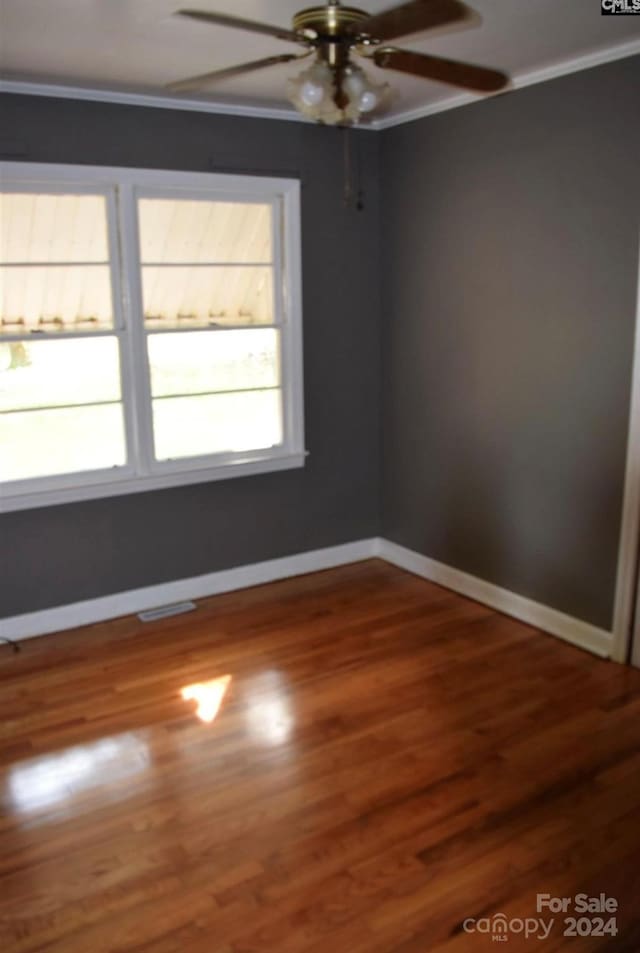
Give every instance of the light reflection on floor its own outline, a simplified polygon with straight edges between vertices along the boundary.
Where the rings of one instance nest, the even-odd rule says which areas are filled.
[[[249,733],[258,742],[264,745],[273,746],[285,745],[291,738],[295,723],[295,718],[291,703],[287,680],[277,670],[269,670],[247,680],[243,686],[243,693],[247,699],[246,722]]]
[[[247,733],[259,744],[269,746],[285,745],[291,738],[295,722],[287,680],[277,670],[268,670],[236,682],[236,691]],[[212,724],[219,714],[232,679],[232,675],[225,675],[210,680],[185,686],[180,693],[184,700],[197,702],[195,714],[203,723]]]
[[[209,681],[185,686],[181,691],[181,697],[185,700],[197,700],[196,716],[202,721],[209,724],[213,722],[218,714],[231,680],[231,675],[225,675]]]
[[[69,748],[61,752],[47,755],[21,763],[9,769],[6,784],[6,794],[13,809],[19,813],[29,813],[57,806],[81,792],[132,776],[148,769],[150,761],[148,744],[136,733],[124,734]]]
[[[62,806],[80,794],[100,789],[100,797],[109,800],[109,788],[112,783],[146,772],[152,767],[150,745],[146,739],[146,732],[129,732],[73,747],[16,764],[7,771],[2,800],[18,814],[33,814]],[[239,707],[246,732],[260,746],[285,748],[292,737],[295,725],[295,717],[287,681],[277,670],[267,670],[237,683]],[[196,701],[195,714],[204,724],[211,725],[219,714],[232,681],[232,675],[224,675],[211,680],[187,685],[179,692],[184,701]]]

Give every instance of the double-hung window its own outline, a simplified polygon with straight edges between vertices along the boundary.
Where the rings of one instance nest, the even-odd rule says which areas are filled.
[[[0,467],[2,509],[11,509],[153,489],[303,465],[304,459],[302,388],[299,189],[295,180],[126,169],[86,168],[4,163],[0,168]]]

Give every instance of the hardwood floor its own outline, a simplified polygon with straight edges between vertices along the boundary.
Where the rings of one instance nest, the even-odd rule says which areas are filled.
[[[605,662],[379,561],[372,561],[206,600],[193,613],[146,625],[132,617],[26,642],[19,656],[0,648],[1,775],[0,866],[0,948],[3,952],[94,953],[462,953],[495,947],[483,928],[502,912],[510,929],[507,950],[639,952],[640,948],[640,672]],[[547,939],[524,938],[525,919],[554,916],[536,912],[537,893],[569,898],[580,892],[617,898],[617,936],[563,937],[563,915],[557,916]]]

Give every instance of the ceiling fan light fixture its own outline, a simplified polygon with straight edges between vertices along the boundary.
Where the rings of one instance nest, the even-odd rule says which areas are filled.
[[[317,107],[322,107],[324,100],[331,95],[332,83],[331,71],[326,63],[316,62],[311,67],[306,69],[292,84],[295,89],[294,95],[298,96],[302,106],[313,111]]]
[[[370,90],[366,90],[361,95],[359,101],[359,108],[362,113],[366,113],[371,112],[377,108],[379,104],[379,97],[376,91]]]
[[[309,118],[319,120],[332,107],[332,91],[333,87],[331,71],[327,64],[321,61],[317,61],[296,77],[289,80],[287,86],[288,97],[298,111]]]
[[[288,83],[288,97],[297,110],[309,119],[329,125],[350,125],[358,123],[364,114],[370,113],[382,105],[388,95],[388,84],[377,84],[371,81],[362,68],[351,63],[340,70],[333,69],[324,60],[319,60]],[[338,85],[340,85],[340,95],[338,95]]]
[[[325,94],[324,87],[310,80],[306,80],[300,89],[300,98],[306,107],[311,108],[317,106],[321,103]]]
[[[310,120],[329,125],[352,125],[385,106],[390,96],[389,85],[374,83],[352,58],[359,55],[381,70],[389,70],[486,94],[498,93],[509,86],[509,77],[503,72],[478,65],[450,60],[424,53],[385,45],[396,38],[454,24],[469,25],[479,19],[462,0],[396,0],[396,5],[380,13],[372,14],[358,8],[343,5],[337,0],[330,0],[322,5],[303,9],[294,15],[291,29],[252,21],[222,13],[186,9],[177,11],[178,15],[220,27],[233,28],[269,36],[306,47],[303,54],[286,53],[216,70],[169,84],[168,88],[175,92],[190,92],[205,88],[211,83],[314,55],[316,62],[299,76],[288,81],[286,94],[297,110]]]
[[[370,79],[362,68],[352,63],[345,69],[344,87],[350,102],[348,109],[357,108],[358,114],[370,113],[385,103],[390,93],[390,86],[386,83],[375,83]]]

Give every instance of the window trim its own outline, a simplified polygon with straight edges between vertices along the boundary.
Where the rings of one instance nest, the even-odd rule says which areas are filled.
[[[36,478],[0,484],[0,513],[208,482],[302,467],[305,463],[302,346],[302,310],[300,184],[297,179],[116,167],[63,165],[43,163],[0,162],[0,179],[3,191],[53,191],[102,192],[106,197],[114,326],[111,331],[78,333],[38,332],[36,340],[113,335],[119,339],[124,426],[127,445],[127,462],[121,467]],[[224,201],[252,201],[272,204],[273,256],[275,300],[273,324],[254,327],[276,327],[281,340],[281,387],[283,411],[283,443],[275,447],[240,453],[215,454],[159,463],[153,459],[148,365],[141,305],[141,275],[138,242],[137,199],[152,193],[186,198],[194,195]],[[0,340],[24,339],[25,335],[2,335]],[[235,328],[208,329],[206,333],[224,333]],[[130,453],[134,447],[139,469]]]

